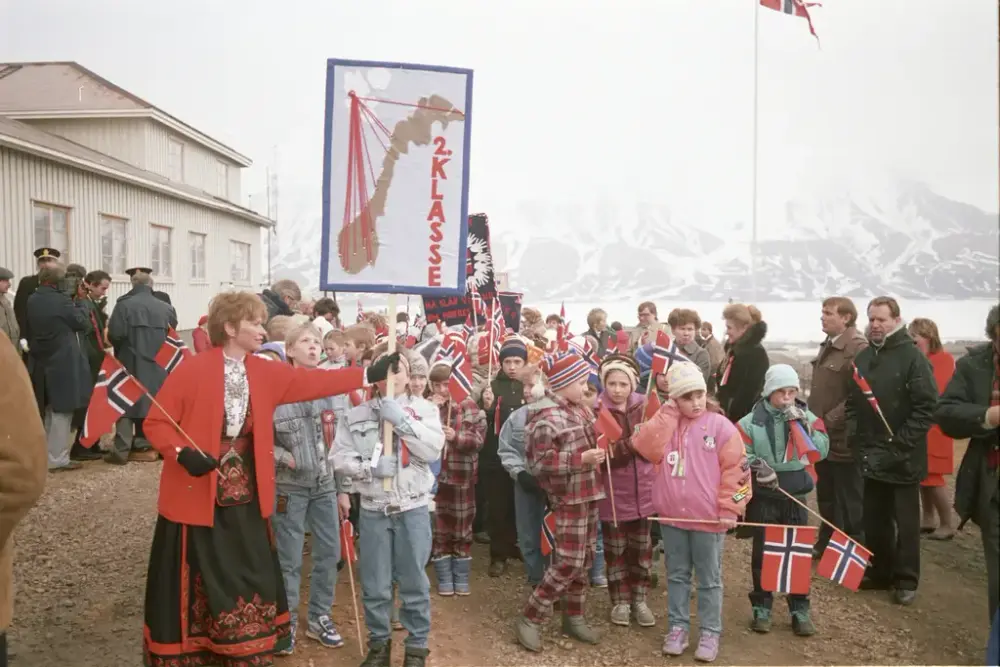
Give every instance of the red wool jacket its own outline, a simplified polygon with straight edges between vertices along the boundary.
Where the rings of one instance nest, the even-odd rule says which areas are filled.
[[[219,458],[224,416],[224,386],[223,353],[221,348],[212,348],[185,361],[171,373],[155,397],[162,410],[153,404],[144,423],[144,434],[164,458],[159,491],[158,512],[172,522],[213,527],[217,482],[217,471],[194,478],[177,461],[177,448],[189,447],[190,443],[171,423],[163,411],[169,414],[206,454]],[[348,392],[364,386],[364,370],[359,368],[337,370],[297,369],[287,365],[248,355],[245,360],[253,417],[254,459],[259,503],[262,516],[267,519],[273,512],[275,497],[275,477],[273,447],[273,413],[277,405],[307,401]]]

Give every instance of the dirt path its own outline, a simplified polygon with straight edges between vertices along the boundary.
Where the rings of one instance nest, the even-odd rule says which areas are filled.
[[[48,491],[17,532],[15,621],[9,635],[17,667],[133,667],[141,664],[140,645],[145,574],[154,519],[159,464],[132,464],[121,469],[97,462],[78,472],[51,476]],[[725,585],[724,632],[719,664],[981,664],[987,631],[985,568],[978,529],[970,523],[953,542],[923,542],[921,588],[915,606],[903,609],[891,603],[886,593],[852,592],[814,577],[813,610],[819,634],[809,640],[793,637],[783,601],[776,601],[774,630],[767,636],[748,632],[749,541],[727,540],[724,558]],[[663,571],[649,601],[660,622],[654,629],[621,628],[608,625],[609,606],[606,590],[592,589],[588,598],[588,617],[606,633],[602,644],[592,648],[561,641],[552,622],[543,654],[528,654],[515,644],[511,625],[528,593],[519,564],[502,577],[491,580],[485,573],[488,557],[484,548],[476,545],[471,597],[446,599],[433,596],[432,665],[661,665],[667,661],[659,655],[667,610]],[[295,656],[275,660],[278,667],[315,667],[361,663],[346,571],[341,573],[333,615],[347,646],[329,651],[302,637]],[[690,654],[670,664],[691,664]],[[394,664],[401,664],[401,649],[397,649]],[[398,632],[395,638],[400,645],[405,633]]]

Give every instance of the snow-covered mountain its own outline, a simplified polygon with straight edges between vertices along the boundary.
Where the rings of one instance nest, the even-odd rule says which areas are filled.
[[[760,239],[756,289],[758,300],[810,300],[833,294],[862,297],[884,292],[907,298],[946,299],[995,298],[1000,288],[1000,222],[997,215],[941,196],[920,183],[905,183],[877,195],[842,195],[822,200],[788,202],[782,238]],[[491,235],[505,246],[511,285],[532,301],[565,301],[673,297],[697,301],[752,298],[754,289],[746,231],[724,237],[705,231],[699,221],[674,219],[668,206],[639,203],[600,211],[534,204],[519,208],[519,220],[507,225],[494,217]],[[296,279],[303,285],[318,286],[318,220],[280,227],[274,262],[276,276]]]

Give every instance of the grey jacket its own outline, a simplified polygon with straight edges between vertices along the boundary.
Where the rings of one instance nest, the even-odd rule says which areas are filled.
[[[704,348],[699,346],[697,342],[693,341],[683,346],[678,345],[678,349],[694,363],[699,367],[705,379],[706,383],[710,383],[710,380],[714,371],[712,367],[709,352]]]
[[[334,468],[328,457],[334,443],[335,429],[339,421],[347,413],[344,395],[319,399],[314,401],[279,405],[274,412],[274,455],[276,466],[276,483],[279,487],[288,486],[325,490],[347,492],[349,481],[335,479]]]
[[[337,425],[337,431],[331,458],[337,475],[352,480],[352,491],[361,493],[361,507],[372,512],[401,512],[428,505],[435,479],[429,463],[440,459],[445,440],[438,408],[428,400],[417,397],[400,396],[395,398],[408,414],[403,423],[394,430],[393,452],[397,461],[396,473],[388,489],[383,488],[383,480],[372,476],[372,457],[377,447],[381,451],[383,423],[380,417],[379,399],[373,399],[349,410]],[[405,457],[401,445],[406,449]]]

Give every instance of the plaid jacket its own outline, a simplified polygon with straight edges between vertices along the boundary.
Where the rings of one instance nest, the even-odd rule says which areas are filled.
[[[484,443],[486,427],[486,415],[473,400],[467,399],[457,406],[452,400],[439,406],[441,423],[445,425],[448,415],[448,404],[452,405],[451,424],[446,424],[456,431],[456,439],[446,442],[446,449],[437,483],[458,486],[468,486],[474,482],[478,464],[479,451]]]
[[[603,499],[604,493],[599,469],[582,464],[582,452],[597,447],[593,413],[583,406],[573,405],[553,394],[549,394],[533,406],[535,410],[530,412],[526,428],[526,456],[528,469],[548,495],[552,506],[580,504]]]

